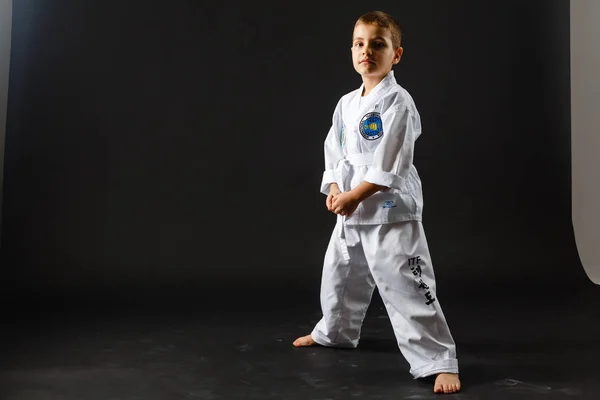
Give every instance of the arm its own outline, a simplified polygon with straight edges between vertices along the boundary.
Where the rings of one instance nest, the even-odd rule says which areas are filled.
[[[395,189],[402,190],[407,176],[413,163],[414,147],[414,143],[421,132],[420,119],[415,115],[406,107],[402,105],[397,105],[386,111],[382,116],[382,122],[384,130],[384,136],[380,144],[375,151],[373,164],[365,176],[364,180],[371,183]]]
[[[341,106],[342,100],[340,99],[337,104],[333,114],[332,123],[324,143],[325,170],[323,174],[320,191],[329,197],[331,185],[336,183],[335,171],[338,163],[344,156],[341,144],[341,137],[343,124],[341,114]],[[336,184],[335,187],[339,194],[339,189]]]
[[[338,194],[339,195],[333,197],[333,201],[331,207],[327,208],[337,214],[346,215],[351,215],[362,201],[381,190],[387,189],[387,187],[375,184],[365,181],[363,181],[353,189],[347,192]]]
[[[389,189],[385,186],[375,184],[365,181],[363,181],[357,186],[353,189],[350,192],[353,198],[359,203],[376,193],[382,190]]]

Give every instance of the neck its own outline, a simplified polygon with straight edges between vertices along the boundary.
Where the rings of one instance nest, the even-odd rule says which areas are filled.
[[[371,77],[363,77],[363,91],[362,96],[366,96],[384,79],[387,74],[383,76]]]

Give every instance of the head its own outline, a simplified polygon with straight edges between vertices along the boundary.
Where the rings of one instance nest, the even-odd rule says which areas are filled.
[[[376,78],[381,79],[391,70],[393,65],[397,64],[401,59],[403,52],[401,45],[401,29],[397,20],[388,14],[380,11],[372,11],[361,16],[355,24],[352,41],[352,57],[354,66],[357,72],[364,78]]]

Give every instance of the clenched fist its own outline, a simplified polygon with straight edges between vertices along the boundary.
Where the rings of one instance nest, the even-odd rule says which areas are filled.
[[[332,205],[334,200],[341,192],[337,184],[333,183],[331,185],[330,183],[330,188],[329,193],[326,199],[326,205],[328,210],[333,212]]]
[[[332,202],[331,211],[337,214],[344,216],[350,216],[356,209],[360,202],[358,198],[356,197],[354,192],[345,192],[339,194],[335,196]]]

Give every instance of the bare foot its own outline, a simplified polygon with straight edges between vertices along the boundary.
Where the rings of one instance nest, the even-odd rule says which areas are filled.
[[[459,379],[458,374],[445,373],[441,373],[437,375],[434,386],[434,393],[454,393],[460,391],[461,385]]]
[[[312,346],[316,344],[311,335],[307,335],[299,338],[294,341],[293,344],[296,347],[303,347]]]

